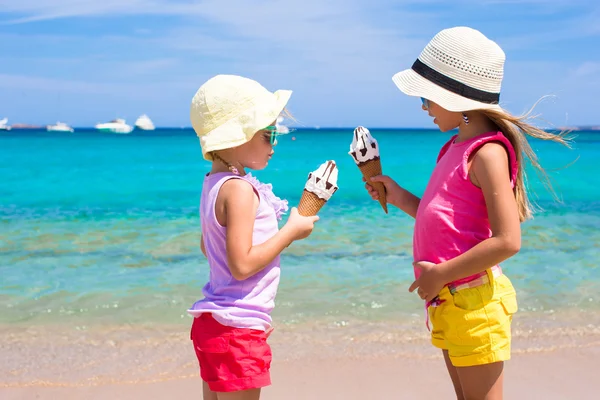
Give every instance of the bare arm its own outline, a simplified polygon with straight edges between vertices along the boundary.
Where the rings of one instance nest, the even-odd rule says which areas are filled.
[[[223,196],[227,231],[226,238],[228,265],[234,278],[238,280],[244,280],[263,270],[270,262],[295,240],[308,236],[317,217],[297,217],[294,209],[290,218],[295,217],[296,227],[292,224],[288,223],[272,237],[262,244],[253,246],[252,241],[254,223],[259,201],[251,185],[240,179],[231,179],[222,186],[218,197]],[[298,228],[298,223],[310,228],[310,230]]]
[[[463,254],[451,260],[438,265],[445,281],[449,282],[475,274],[500,263],[520,251],[521,239],[520,221],[516,202],[510,182],[508,163],[508,156],[504,147],[497,143],[486,143],[474,156],[471,166],[470,173],[473,183],[481,187],[486,203],[492,236],[478,244]]]
[[[410,216],[416,219],[417,210],[419,206],[420,202],[420,198],[403,188],[399,187],[400,188],[398,199],[392,204]]]
[[[400,209],[410,216],[416,219],[417,210],[421,199],[407,190],[401,187],[391,178],[385,175],[381,175],[370,178],[370,180],[376,182],[380,182],[384,184],[386,191],[386,199],[387,203],[391,204]],[[372,198],[376,200],[379,198],[378,192],[367,182],[365,186]]]

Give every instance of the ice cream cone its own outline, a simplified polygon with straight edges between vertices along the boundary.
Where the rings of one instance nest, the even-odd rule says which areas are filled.
[[[316,194],[304,189],[300,202],[298,206],[298,211],[300,215],[305,216],[315,216],[327,201],[321,198]]]
[[[386,214],[388,213],[387,203],[386,198],[386,193],[384,184],[380,182],[374,182],[370,181],[371,177],[377,176],[382,174],[381,159],[378,158],[357,164],[363,176],[369,185],[370,185],[378,192],[379,196],[379,202],[383,209]]]
[[[374,188],[378,192],[380,204],[386,214],[388,213],[385,186],[380,182],[373,182],[369,179],[382,173],[382,168],[378,143],[367,128],[360,126],[354,130],[353,139],[351,144],[349,153],[353,158],[360,170],[366,182]]]
[[[315,216],[322,207],[338,189],[337,183],[338,171],[335,161],[329,160],[324,163],[316,170],[310,173],[306,182],[298,208],[299,214],[303,216]]]

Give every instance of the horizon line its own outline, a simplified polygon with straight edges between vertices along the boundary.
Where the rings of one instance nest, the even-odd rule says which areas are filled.
[[[303,126],[288,126],[288,128],[295,130],[326,130],[349,129],[355,130],[356,126]],[[438,127],[420,127],[408,126],[404,127],[400,126],[376,126],[374,127],[369,127],[370,130],[375,129],[379,130],[384,129],[407,130],[438,130]],[[569,129],[592,130],[600,130],[600,124],[588,124],[584,125],[564,126],[553,128],[544,128],[544,130],[562,130]],[[27,124],[21,123],[16,123],[9,125],[11,128],[17,130],[34,130],[43,129],[45,130],[48,125]],[[189,129],[193,130],[193,126],[156,126],[154,130],[167,129],[173,129],[182,130]],[[77,129],[96,130],[95,126],[84,126],[70,125],[72,128]]]

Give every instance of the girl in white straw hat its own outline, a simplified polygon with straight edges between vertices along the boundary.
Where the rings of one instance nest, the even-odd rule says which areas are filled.
[[[280,276],[280,253],[294,241],[309,236],[318,217],[303,217],[293,207],[286,224],[279,230],[277,221],[287,209],[287,202],[275,196],[270,185],[261,183],[245,169],[264,169],[273,154],[277,135],[276,120],[284,110],[292,91],[282,90],[271,93],[257,82],[240,76],[218,75],[205,82],[193,97],[190,114],[192,125],[199,138],[204,158],[212,162],[211,172],[204,178],[200,206],[201,229],[201,248],[208,260],[210,271],[209,281],[203,288],[204,298],[196,302],[188,311],[194,318],[191,330],[191,337],[199,363],[205,400],[229,399],[234,400],[259,400],[261,388],[270,384],[271,350],[266,340],[271,331],[271,316]]]
[[[525,136],[567,144],[562,134],[554,135],[530,125],[525,117],[513,117],[499,106],[505,54],[498,45],[478,31],[467,27],[456,27],[441,31],[429,42],[411,68],[394,75],[393,81],[403,93],[421,98],[423,110],[428,112],[443,133],[458,128],[458,132],[442,147],[434,170],[422,198],[413,195],[386,176],[371,178],[384,184],[387,191],[387,201],[415,218],[413,243],[415,280],[408,291],[416,291],[425,302],[433,345],[441,349],[458,399],[502,399],[503,362],[510,358],[512,316],[517,310],[516,293],[509,279],[503,273],[499,263],[516,254],[521,246],[520,223],[532,215],[525,188],[524,157],[545,176]],[[374,200],[379,196],[368,183],[367,188]]]

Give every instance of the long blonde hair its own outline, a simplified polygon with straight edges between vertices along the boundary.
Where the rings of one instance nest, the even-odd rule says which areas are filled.
[[[532,217],[535,208],[533,204],[530,200],[527,193],[527,180],[524,160],[527,159],[535,169],[539,178],[556,199],[558,199],[548,176],[546,172],[540,164],[536,154],[531,147],[527,139],[527,135],[537,139],[553,141],[570,148],[571,137],[568,137],[569,131],[562,131],[558,133],[554,133],[548,132],[527,122],[538,116],[531,116],[534,106],[530,111],[521,116],[514,116],[504,110],[500,111],[496,110],[476,110],[491,120],[511,143],[514,149],[516,155],[519,168],[516,180],[514,184],[514,192],[518,208],[520,221],[522,222]]]

